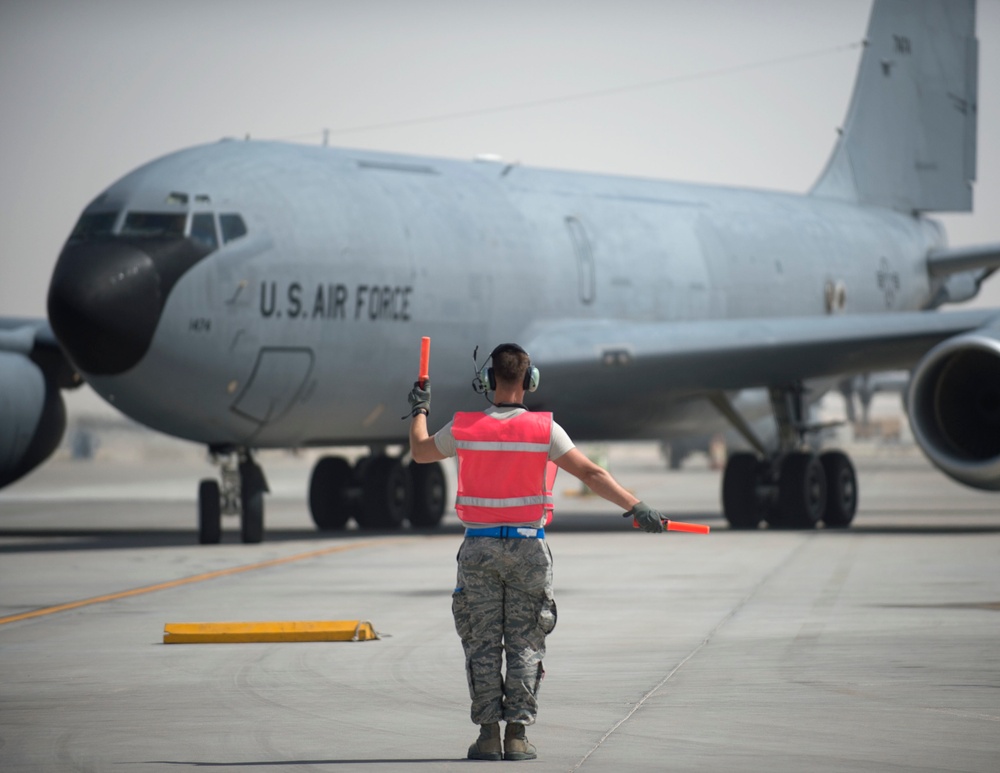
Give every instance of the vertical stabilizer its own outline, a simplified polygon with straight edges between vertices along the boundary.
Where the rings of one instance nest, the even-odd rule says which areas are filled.
[[[978,49],[975,34],[975,0],[875,0],[860,66],[845,125],[830,160],[811,194],[904,211],[972,211],[972,182],[975,178]]]

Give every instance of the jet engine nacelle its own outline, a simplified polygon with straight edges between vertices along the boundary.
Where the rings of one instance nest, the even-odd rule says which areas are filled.
[[[993,333],[977,332],[954,337],[943,342],[927,353],[913,372],[909,388],[907,406],[914,436],[924,452],[935,465],[952,478],[968,486],[988,490],[1000,490],[1000,340]]]
[[[7,485],[29,472],[48,458],[59,445],[66,427],[66,410],[58,385],[46,377],[41,367],[28,357],[18,352],[0,352],[0,487]]]

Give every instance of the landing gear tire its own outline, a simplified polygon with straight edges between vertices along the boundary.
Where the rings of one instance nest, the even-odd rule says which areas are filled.
[[[242,495],[241,534],[242,542],[248,544],[254,544],[262,542],[263,536],[264,505],[263,496],[264,492],[259,489],[251,489],[244,485]]]
[[[269,490],[262,471],[248,451],[239,464],[241,511],[241,534],[242,542],[248,544],[255,544],[263,541],[264,507],[264,493]]]
[[[409,513],[412,496],[412,490],[410,478],[399,459],[383,456],[372,457],[360,470],[362,489],[362,506],[357,518],[360,527],[364,529],[399,529]]]
[[[858,489],[855,471],[850,459],[845,453],[838,451],[830,451],[822,454],[819,458],[826,477],[826,508],[822,520],[827,528],[847,528],[852,521],[857,509],[858,501]]]
[[[722,486],[723,512],[731,528],[737,530],[757,529],[763,517],[763,508],[758,500],[757,489],[761,477],[763,464],[754,453],[745,452],[731,454],[725,469]]]
[[[769,515],[768,522],[773,528],[796,529],[813,529],[825,514],[827,498],[826,478],[823,467],[818,458],[814,454],[798,452],[787,454],[781,465],[777,506]]]
[[[219,483],[213,479],[205,479],[200,482],[198,495],[199,515],[199,544],[217,544],[221,542],[221,504]]]
[[[318,529],[322,531],[334,531],[344,529],[349,518],[354,515],[347,496],[347,490],[352,485],[353,475],[350,465],[344,458],[328,456],[320,459],[314,467],[310,481],[309,502],[311,516]]]
[[[447,490],[443,469],[439,463],[421,464],[411,462],[407,468],[412,484],[412,501],[409,519],[413,527],[436,527],[444,515]]]

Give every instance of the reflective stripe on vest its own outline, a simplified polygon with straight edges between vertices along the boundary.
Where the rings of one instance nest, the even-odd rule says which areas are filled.
[[[553,507],[551,493],[557,467],[548,460],[552,427],[552,414],[526,412],[507,419],[496,419],[484,413],[456,413],[452,427],[459,461],[458,492],[456,499],[456,511],[463,522],[480,524],[533,523],[545,524],[550,520]]]

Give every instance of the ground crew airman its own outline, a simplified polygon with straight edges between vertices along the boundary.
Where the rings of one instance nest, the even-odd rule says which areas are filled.
[[[484,390],[495,392],[491,407],[484,412],[459,413],[432,437],[427,432],[431,384],[417,382],[408,397],[411,406],[410,447],[414,462],[427,463],[458,455],[458,489],[455,508],[467,531],[459,552],[457,581],[452,604],[456,628],[464,648],[473,722],[480,725],[480,735],[467,751],[470,760],[526,760],[537,758],[536,748],[525,738],[525,727],[536,721],[538,688],[544,675],[545,636],[555,628],[557,612],[552,590],[552,557],[544,538],[544,528],[552,517],[552,486],[557,466],[580,479],[592,491],[630,513],[640,528],[650,532],[663,532],[662,515],[625,490],[608,472],[583,455],[549,413],[529,412],[523,404],[524,394],[538,387],[539,373],[523,348],[510,342],[494,349],[478,377]],[[499,730],[500,720],[506,723],[502,747]],[[501,670],[506,653],[506,674]]]

